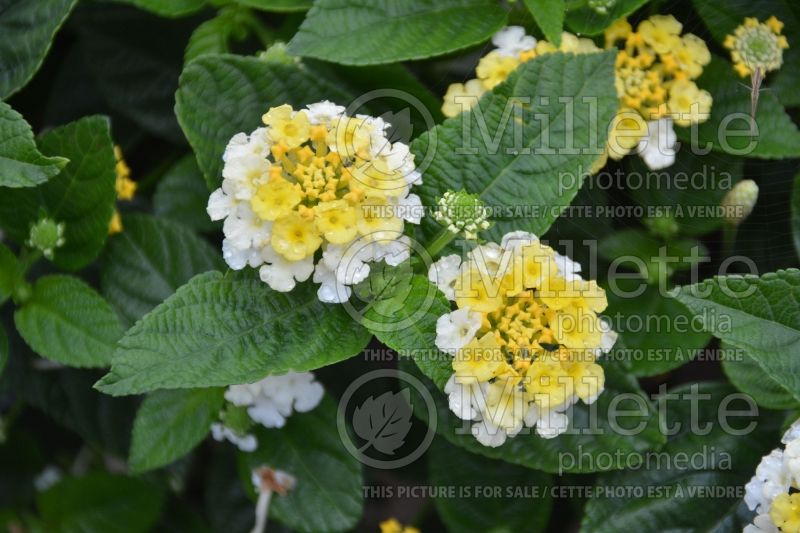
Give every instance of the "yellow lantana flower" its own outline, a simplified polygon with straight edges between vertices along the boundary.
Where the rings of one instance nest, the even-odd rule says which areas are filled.
[[[391,518],[384,521],[379,524],[380,529],[380,533],[420,533],[420,529],[410,526],[405,526],[401,524],[396,518]]]
[[[303,195],[299,186],[290,182],[283,178],[278,176],[273,176],[264,184],[259,186],[251,200],[251,206],[255,214],[265,220],[274,221],[291,213],[295,208],[303,199]]]
[[[265,125],[270,127],[269,134],[271,139],[276,142],[281,142],[290,148],[299,146],[309,139],[310,129],[310,124],[306,113],[302,111],[295,113],[290,105],[287,104],[271,109],[263,115],[262,119]]]
[[[496,51],[489,53],[480,60],[476,68],[476,72],[477,78],[481,80],[483,86],[486,90],[490,90],[507,79],[511,73],[521,62],[519,58],[503,55]]]
[[[444,97],[444,101],[442,107],[443,114],[447,117],[454,117],[461,113],[473,107],[486,90],[481,80],[477,79],[473,79],[463,83],[455,83],[450,85]]]
[[[637,33],[641,36],[642,40],[658,54],[667,54],[681,42],[679,36],[682,29],[682,24],[675,19],[672,15],[655,15],[641,22],[637,28]]]
[[[271,246],[275,251],[289,261],[299,261],[311,255],[320,247],[323,242],[319,231],[314,224],[309,223],[308,218],[296,213],[291,213],[277,220],[272,227]]]
[[[336,244],[343,244],[351,241],[357,236],[356,219],[356,209],[349,204],[346,200],[335,200],[318,204],[315,209],[316,215],[316,224],[318,229],[329,242]]]
[[[782,532],[791,533],[796,533],[800,532],[800,493],[795,493],[791,494],[785,493],[780,493],[772,502],[769,514],[773,522]]]
[[[697,85],[692,81],[688,80],[676,80],[670,88],[669,93],[668,108],[675,123],[680,126],[688,126],[694,123],[700,123],[707,120],[710,113],[712,102],[712,98],[709,92],[699,89]]]
[[[452,366],[457,376],[462,376],[466,378],[474,378],[480,381],[487,381],[507,369],[508,365],[493,333],[486,333],[480,339],[475,339],[457,351],[453,360]]]

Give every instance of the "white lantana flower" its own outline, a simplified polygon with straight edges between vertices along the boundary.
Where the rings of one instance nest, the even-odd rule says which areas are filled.
[[[262,117],[265,125],[249,134],[238,133],[231,138],[223,156],[222,185],[209,196],[207,211],[212,220],[223,220],[223,257],[232,269],[260,268],[260,278],[274,290],[286,293],[308,278],[325,285],[317,293],[324,302],[341,302],[352,291],[332,289],[357,283],[368,276],[370,262],[404,260],[411,254],[401,252],[408,240],[403,234],[405,223],[419,224],[423,209],[419,197],[411,192],[411,187],[421,182],[421,174],[415,169],[414,156],[405,144],[388,140],[386,131],[390,126],[384,119],[364,115],[346,116],[344,107],[323,100],[298,111],[287,105],[272,108]],[[311,276],[323,260],[326,268],[317,276]]]
[[[255,383],[229,386],[225,393],[225,399],[235,406],[245,408],[248,416],[254,422],[268,428],[279,428],[284,426],[287,418],[295,412],[308,412],[318,405],[325,393],[321,384],[315,381],[314,375],[309,372],[298,373],[290,372],[283,375],[267,377]],[[211,428],[213,438],[218,441],[229,440],[243,451],[252,452],[257,448],[257,438],[249,433],[241,434],[221,423],[214,423]]]
[[[244,452],[252,452],[256,450],[258,444],[257,439],[254,435],[250,434],[239,435],[238,433],[220,423],[214,423],[211,427],[211,433],[213,438],[217,441],[221,442],[226,440],[237,446],[238,449]]]
[[[518,57],[522,52],[534,49],[537,42],[535,38],[526,34],[525,29],[520,26],[508,26],[495,33],[492,38],[492,42],[497,48],[497,52],[504,56],[514,57]]]
[[[436,346],[441,350],[452,355],[458,350],[467,344],[472,341],[482,322],[482,316],[478,313],[470,311],[469,308],[463,308],[442,316],[437,319],[436,330],[437,335],[435,342]]]
[[[269,376],[253,384],[234,385],[229,387],[225,394],[225,399],[237,406],[246,407],[248,415],[256,422],[268,428],[275,428],[282,427],[293,411],[306,412],[316,407],[323,397],[324,391],[323,386],[314,380],[314,376],[311,372],[297,373],[291,372],[286,374],[277,376]]]
[[[637,149],[638,153],[650,170],[660,170],[668,167],[675,163],[677,137],[673,125],[672,119],[668,118],[660,119],[647,122],[647,135],[640,140]]]
[[[752,479],[746,484],[744,500],[749,509],[758,513],[753,523],[744,528],[744,533],[777,533],[781,531],[796,531],[796,524],[800,523],[800,495],[797,491],[800,486],[800,421],[798,419],[783,436],[782,441],[785,445],[785,450],[777,449],[773,450],[761,460]]]

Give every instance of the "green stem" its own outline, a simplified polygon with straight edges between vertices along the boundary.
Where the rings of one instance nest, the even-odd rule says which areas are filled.
[[[273,43],[274,39],[271,33],[264,26],[258,16],[253,13],[249,10],[241,10],[238,14],[242,21],[253,33],[265,48],[269,48]]]
[[[433,260],[439,253],[446,246],[457,236],[446,228],[444,228],[425,249],[430,256]]]
[[[735,245],[738,226],[730,223],[725,223],[723,227],[723,245],[722,254],[723,258],[727,258],[731,256],[734,250],[734,245]]]

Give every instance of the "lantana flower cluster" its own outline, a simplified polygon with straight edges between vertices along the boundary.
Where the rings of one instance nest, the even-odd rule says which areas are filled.
[[[783,63],[783,50],[788,49],[789,45],[786,37],[782,35],[783,23],[774,16],[770,16],[763,24],[753,17],[745,18],[744,23],[736,28],[733,34],[726,36],[724,46],[731,51],[731,57],[734,63],[734,68],[740,76],[744,77],[752,75],[758,70],[762,78],[767,72],[779,69]]]
[[[744,528],[743,533],[794,533],[800,530],[800,456],[800,419],[789,428],[782,438],[784,449],[776,449],[763,457],[753,477],[745,488],[745,502],[751,511],[756,511],[757,515],[752,523]]]
[[[616,83],[621,109],[612,125],[609,141],[609,156],[618,160],[636,148],[650,169],[666,168],[674,162],[676,136],[672,124],[684,127],[703,122],[708,119],[712,103],[711,94],[699,88],[695,82],[712,58],[704,40],[690,32],[681,36],[682,24],[671,15],[654,15],[638,24],[635,32],[625,19],[619,20],[605,31],[605,48],[614,48],[621,45],[616,61]]]
[[[318,405],[324,394],[323,386],[316,381],[313,374],[309,372],[298,373],[290,372],[284,375],[270,376],[251,384],[231,385],[224,393],[225,400],[230,403],[222,415],[222,422],[214,423],[211,428],[213,439],[220,441],[227,440],[233,443],[242,451],[253,452],[258,445],[257,437],[248,431],[256,423],[268,428],[279,428],[284,426],[288,417],[296,411],[302,413],[310,411]]]
[[[604,389],[604,371],[595,360],[612,348],[617,336],[599,315],[607,306],[606,292],[593,281],[584,280],[580,275],[580,265],[561,255],[529,233],[513,232],[505,235],[500,244],[492,243],[475,247],[463,261],[459,255],[447,255],[432,265],[428,276],[457,308],[437,320],[435,346],[452,355],[453,373],[445,387],[451,409],[460,419],[473,421],[472,433],[484,446],[497,447],[520,432],[524,426],[534,427],[541,437],[552,438],[566,431],[568,424],[567,409],[579,400],[588,404],[595,401]]]
[[[222,186],[211,195],[207,211],[213,220],[224,220],[223,255],[230,268],[259,267],[261,279],[276,291],[287,292],[313,275],[313,282],[320,284],[318,295],[321,301],[341,303],[349,298],[352,285],[365,279],[369,272],[368,262],[381,260],[397,265],[409,256],[410,240],[403,234],[405,222],[419,223],[421,203],[417,195],[410,193],[411,186],[422,181],[407,145],[390,141],[385,134],[390,125],[381,119],[362,115],[348,117],[343,107],[323,100],[298,111],[287,105],[271,108],[262,117],[265,125],[249,134],[239,133],[232,138],[225,151]]]
[[[655,15],[640,23],[635,31],[624,18],[616,22],[605,32],[605,49],[615,49],[621,45],[616,62],[616,85],[620,103],[620,110],[611,125],[606,152],[591,170],[596,173],[605,163],[607,158],[620,159],[632,152],[637,152],[652,170],[665,168],[674,163],[677,139],[673,125],[687,126],[707,120],[712,102],[711,94],[699,88],[694,81],[712,58],[706,44],[697,36],[690,33],[681,35],[683,25],[670,15]],[[560,46],[526,35],[523,27],[510,26],[495,34],[492,41],[497,48],[481,58],[476,69],[476,79],[450,85],[445,96],[442,110],[446,116],[453,117],[475,104],[480,96],[505,80],[519,65],[536,57],[557,51],[576,53],[591,53],[602,51],[593,41],[563,32]]]

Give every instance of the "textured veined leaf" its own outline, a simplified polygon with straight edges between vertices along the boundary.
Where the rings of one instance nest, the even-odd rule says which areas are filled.
[[[720,347],[720,352],[722,356],[722,367],[727,377],[735,387],[746,394],[750,395],[758,405],[770,409],[795,409],[800,408],[800,401],[782,386],[770,378],[754,359],[743,349],[730,346],[723,342]]]
[[[487,40],[507,22],[507,12],[500,4],[491,0],[408,0],[401,2],[391,0],[317,0],[298,31],[289,43],[289,51],[295,54],[350,65],[363,65],[395,62],[441,55],[471,46]]]
[[[420,275],[415,275],[410,278],[402,278],[390,281],[380,297],[369,306],[362,319],[362,323],[384,344],[397,352],[400,357],[412,357],[426,376],[433,380],[438,387],[442,388],[452,373],[451,358],[448,354],[439,351],[435,346],[436,322],[439,317],[450,312],[450,303],[441,291],[426,278]]]
[[[38,141],[40,151],[46,156],[65,156],[70,161],[59,174],[37,188],[7,189],[0,191],[0,225],[15,242],[22,243],[28,239],[31,225],[43,214],[65,225],[64,245],[55,250],[53,262],[62,269],[77,270],[87,265],[97,257],[108,235],[108,225],[114,209],[115,193],[115,159],[108,121],[105,117],[91,116],[54,129],[41,136]]]
[[[104,253],[102,269],[102,291],[118,312],[128,324],[132,324],[167,298],[195,275],[224,268],[221,252],[187,228],[169,221],[145,215],[128,215],[123,217],[124,231],[111,238]]]
[[[767,453],[778,441],[779,416],[769,412],[748,414],[749,404],[728,385],[721,383],[701,383],[682,386],[671,390],[660,401],[664,401],[664,428],[671,433],[665,447],[642,468],[627,471],[604,474],[599,477],[596,496],[588,500],[581,530],[586,533],[609,533],[623,531],[651,532],[672,531],[730,533],[739,532],[753,519],[739,496],[763,454]],[[623,492],[620,487],[635,488],[635,491]],[[724,415],[727,428],[719,422]]]
[[[25,187],[33,187],[45,182],[57,174],[69,161],[62,157],[46,157],[39,152],[36,146],[31,128],[21,115],[4,102],[0,102],[0,187],[20,188]]]
[[[488,207],[499,207],[487,237],[498,241],[508,231],[523,230],[542,235],[574,197],[605,144],[608,125],[617,108],[617,97],[614,85],[614,52],[576,55],[557,53],[541,56],[518,67],[505,82],[483,97],[473,109],[448,120],[415,140],[411,145],[417,164],[424,172],[424,183],[419,187],[423,205],[435,205],[438,198],[448,189],[479,194]],[[429,239],[444,230],[430,216],[423,219],[423,231]]]
[[[129,330],[120,342],[110,372],[95,385],[102,391],[114,395],[134,394],[164,388],[189,388],[223,386],[253,382],[267,375],[311,370],[343,360],[361,351],[370,339],[369,333],[352,319],[342,306],[320,303],[316,294],[316,287],[309,283],[301,284],[288,294],[272,291],[253,271],[228,273],[210,272],[196,276]]]
[[[175,110],[179,122],[194,151],[209,188],[216,188],[221,181],[222,157],[227,143],[234,134],[240,132],[249,133],[261,125],[261,117],[269,107],[288,103],[298,107],[326,99],[343,104],[349,102],[347,95],[313,74],[297,66],[266,62],[256,58],[227,55],[198,57],[187,66],[180,77],[179,88],[175,96],[176,101]]]
[[[207,436],[211,425],[219,416],[219,411],[223,404],[223,388],[213,389],[185,389],[158,391],[152,393],[143,401],[134,421],[130,455],[130,466],[133,471],[141,472],[167,465],[188,453]]]
[[[363,511],[363,483],[361,466],[357,459],[346,450],[337,429],[337,405],[330,397],[325,396],[320,404],[309,413],[294,413],[282,429],[259,429],[255,432],[259,442],[259,448],[252,453],[239,453],[239,460],[243,481],[249,492],[253,493],[251,470],[263,466],[284,471],[294,476],[297,482],[295,487],[284,496],[272,499],[269,515],[294,530],[305,532],[326,532],[350,530],[359,520]]]
[[[6,99],[28,83],[39,68],[48,52],[55,34],[66,19],[77,0],[3,0],[0,4],[0,34],[2,38],[0,45],[0,99]]]
[[[30,347],[40,356],[74,367],[103,367],[109,365],[118,340],[124,332],[118,318],[108,303],[93,289],[78,278],[62,275],[53,275],[41,278],[34,284],[32,295],[16,312],[14,317],[17,330]]]
[[[800,400],[800,307],[796,304],[800,298],[800,270],[790,269],[766,274],[760,277],[752,276],[733,276],[715,277],[696,284],[675,289],[672,294],[700,319],[706,330],[730,345],[742,349],[757,362],[769,377]]]

